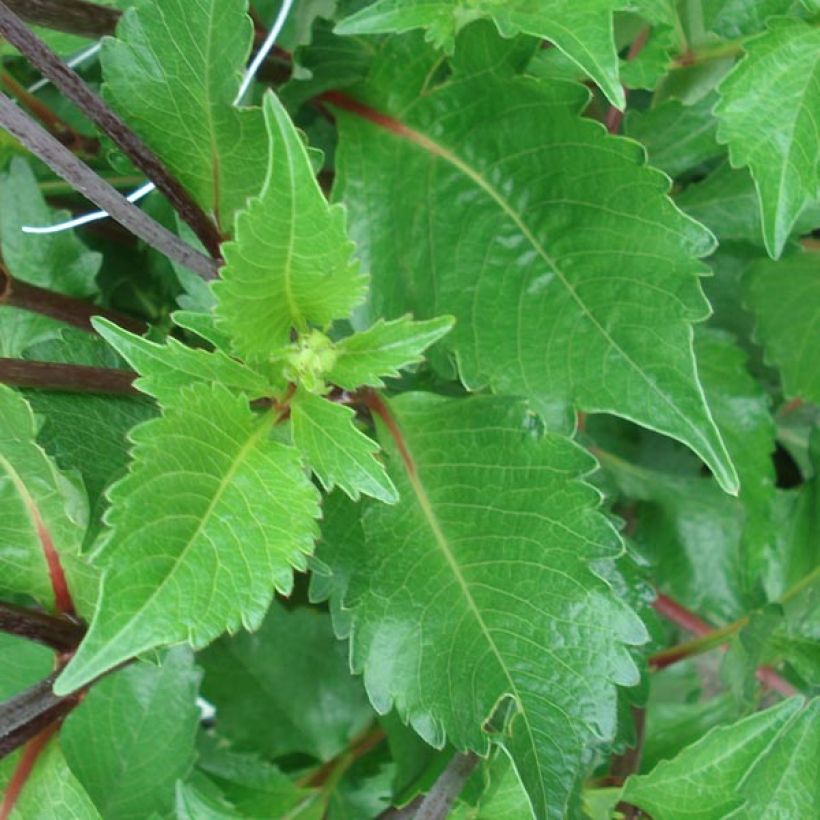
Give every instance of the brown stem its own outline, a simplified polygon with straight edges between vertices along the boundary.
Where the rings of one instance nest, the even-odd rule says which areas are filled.
[[[349,746],[341,753],[298,781],[299,786],[307,788],[317,788],[323,786],[340,767],[348,768],[354,762],[366,754],[385,739],[385,731],[380,727],[368,727],[350,742]]]
[[[59,727],[59,722],[55,721],[48,726],[28,743],[10,779],[0,806],[0,820],[8,820],[27,780],[31,773],[39,757],[50,739]]]
[[[76,706],[80,698],[75,694],[63,697],[56,696],[52,690],[53,684],[60,672],[57,670],[30,688],[0,704],[0,758],[4,757],[40,733],[43,729],[64,716]]]
[[[132,371],[79,365],[0,358],[0,383],[18,387],[35,388],[66,392],[126,395],[142,395],[132,385],[137,375]]]
[[[79,0],[6,0],[6,4],[27,22],[60,31],[94,39],[107,35],[113,34],[121,14],[120,10]]]
[[[62,653],[75,650],[85,633],[85,629],[79,622],[63,617],[56,617],[41,611],[28,609],[11,604],[0,602],[0,631],[36,642]]]
[[[88,155],[96,155],[99,151],[99,141],[93,138],[89,138],[79,133],[34,95],[30,93],[10,74],[3,70],[0,74],[0,83],[30,112],[40,120],[45,126],[60,142],[73,151]]]
[[[424,797],[414,815],[414,820],[444,820],[449,814],[450,808],[463,789],[466,782],[474,769],[481,760],[474,752],[464,754],[460,753],[456,754],[435,782],[430,790]]]
[[[22,110],[4,94],[0,94],[0,124],[37,156],[81,193],[125,227],[170,259],[192,270],[207,280],[216,278],[217,263],[193,248],[169,231],[127,200]]]
[[[152,181],[191,228],[214,259],[219,259],[221,238],[215,225],[159,160],[142,141],[83,81],[78,74],[71,69],[41,40],[28,29],[20,18],[0,0],[0,32],[96,125],[107,134],[131,161]]]
[[[102,316],[140,336],[148,328],[143,322],[115,311],[100,307],[88,302],[51,291],[13,278],[4,268],[0,265],[0,304],[38,313],[65,322],[88,332],[94,332],[89,320],[94,316]]]

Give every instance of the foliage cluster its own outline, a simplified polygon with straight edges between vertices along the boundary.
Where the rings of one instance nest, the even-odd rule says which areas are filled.
[[[813,0],[253,0],[119,0],[95,8],[80,0],[1,3],[0,150],[0,691],[0,818],[40,818],[456,818],[810,818],[820,808],[820,488],[820,4]],[[58,232],[35,231],[87,206],[77,189],[117,218]],[[277,44],[252,74],[242,74],[276,19]],[[71,74],[57,61],[87,48],[93,34],[102,45]],[[122,196],[148,180],[157,187],[138,207]]]

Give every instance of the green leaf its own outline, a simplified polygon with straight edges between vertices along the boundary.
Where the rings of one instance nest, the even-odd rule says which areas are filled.
[[[160,345],[126,331],[110,321],[97,316],[92,322],[95,329],[141,376],[134,384],[143,392],[156,398],[162,406],[174,402],[182,388],[194,382],[219,383],[236,391],[242,391],[251,399],[270,395],[272,391],[270,384],[262,375],[218,350],[213,352],[189,347],[170,337],[165,345]]]
[[[354,423],[355,414],[352,409],[300,388],[290,402],[294,443],[328,492],[338,485],[354,502],[363,493],[388,503],[394,503],[398,498],[396,490],[376,456],[379,450],[378,444],[359,430]]]
[[[54,653],[49,649],[35,642],[10,634],[0,633],[0,657],[4,658],[0,671],[0,700],[4,700],[20,693],[47,677],[53,669],[54,661]]]
[[[721,154],[724,149],[716,142],[717,123],[711,111],[715,103],[715,95],[708,95],[692,106],[685,106],[677,100],[667,100],[656,107],[643,111],[630,111],[625,120],[625,133],[643,144],[647,151],[650,163],[673,177],[677,176]]]
[[[488,721],[498,711],[511,714],[507,732],[494,737],[508,749],[538,817],[561,817],[579,776],[585,747],[615,730],[615,686],[636,684],[639,676],[624,644],[640,644],[647,638],[642,622],[589,567],[589,561],[615,557],[622,546],[615,530],[598,509],[598,493],[578,479],[595,465],[589,456],[562,436],[543,432],[525,405],[494,397],[450,400],[426,394],[406,394],[381,412],[391,475],[402,496],[398,506],[370,505],[364,516],[364,539],[328,529],[320,556],[333,570],[337,596],[342,594],[350,617],[353,668],[363,674],[371,701],[381,714],[394,706],[427,742],[440,747],[447,738],[456,748],[489,751]]]
[[[380,0],[342,21],[336,28],[338,34],[364,34],[398,32],[419,28],[428,29],[428,38],[451,54],[455,45],[455,34],[465,24],[480,17],[491,17],[502,35],[508,37],[523,33],[550,40],[599,85],[612,104],[622,108],[625,103],[623,89],[618,78],[618,59],[613,36],[612,13],[629,5],[623,0],[556,0],[547,4],[529,0],[384,0]]]
[[[790,256],[778,262],[763,261],[753,266],[745,281],[745,291],[747,302],[756,319],[756,335],[764,348],[767,360],[779,369],[782,377],[784,394],[788,397],[797,397],[820,404],[820,316],[816,308],[820,301],[820,280],[817,254],[807,252]]]
[[[21,793],[10,816],[12,820],[103,820],[103,816],[97,810],[93,802],[69,767],[56,741],[52,740],[39,758]]]
[[[237,219],[235,241],[224,245],[225,266],[221,280],[213,287],[218,300],[217,313],[223,329],[231,335],[235,351],[246,358],[267,359],[277,349],[288,344],[291,327],[305,332],[311,324],[324,326],[339,318],[346,318],[362,297],[366,283],[352,257],[353,246],[345,232],[345,210],[339,205],[329,205],[315,180],[306,148],[284,109],[272,93],[265,97],[264,110],[270,143],[270,163],[262,192]]]
[[[280,603],[275,603],[258,631],[252,634],[242,633],[232,637],[224,637],[200,654],[199,659],[205,670],[202,694],[216,706],[220,731],[241,750],[259,752],[270,759],[300,752],[325,762],[340,753],[353,738],[367,726],[373,715],[360,682],[352,676],[348,668],[346,647],[335,639],[327,615],[309,608],[299,608],[289,612]]]
[[[180,781],[176,785],[175,804],[175,820],[226,820],[237,818],[247,817],[230,804],[216,796],[205,793],[193,784]]]
[[[38,427],[31,409],[21,395],[4,385],[0,385],[0,537],[0,587],[7,591],[31,595],[49,608],[54,605],[47,555],[52,552],[62,556],[79,555],[87,523],[87,503],[81,491],[61,472],[36,441]]]
[[[232,104],[240,85],[239,75],[249,55],[253,28],[246,13],[248,0],[207,0],[192,3],[185,0],[168,0],[161,4],[143,0],[125,14],[117,27],[117,39],[105,38],[101,55],[106,100],[140,135],[203,208],[214,213],[224,233],[232,228],[232,214],[260,191],[266,162],[264,126],[259,109],[238,109]]]
[[[384,387],[383,378],[398,377],[401,369],[424,360],[421,353],[449,332],[455,320],[448,316],[415,323],[408,315],[393,321],[380,320],[366,330],[354,334],[341,340],[336,346],[337,358],[328,376],[329,381],[349,390],[365,385],[373,387]]]
[[[807,817],[812,815],[818,777],[818,759],[816,752],[820,738],[820,699],[816,699],[804,708],[802,698],[792,698],[729,726],[717,728],[670,760],[662,762],[648,775],[629,778],[621,798],[651,813],[656,820],[676,820],[683,816],[697,820],[716,820],[720,818]]]
[[[775,18],[766,33],[754,39],[746,46],[747,55],[722,82],[719,88],[721,98],[715,110],[719,122],[718,139],[728,144],[733,167],[749,166],[755,181],[759,197],[765,247],[773,258],[779,257],[797,219],[806,205],[820,197],[820,132],[816,120],[816,113],[820,107],[820,29],[796,19]]]
[[[292,568],[304,569],[316,535],[317,492],[303,472],[297,450],[271,439],[273,411],[256,420],[242,397],[232,396],[226,387],[196,384],[178,393],[177,404],[167,407],[159,419],[142,424],[131,434],[135,445],[130,473],[110,490],[111,507],[105,519],[112,530],[96,560],[105,570],[100,598],[89,631],[78,651],[54,687],[68,693],[126,659],[158,646],[187,641],[199,648],[224,631],[259,625],[275,588],[286,593],[292,588]]]
[[[445,343],[456,353],[462,380],[471,391],[490,385],[496,392],[527,396],[549,420],[563,420],[571,403],[586,411],[615,413],[683,441],[702,457],[727,491],[737,491],[737,478],[701,392],[691,347],[692,323],[706,318],[709,310],[697,280],[704,269],[696,257],[713,250],[712,235],[678,211],[666,196],[667,177],[643,165],[643,151],[635,142],[607,137],[600,125],[577,116],[588,95],[575,85],[513,76],[510,66],[498,61],[499,40],[488,27],[476,24],[462,36],[453,79],[393,111],[389,102],[418,81],[403,69],[411,43],[398,39],[374,66],[371,82],[356,92],[388,109],[339,111],[341,134],[337,162],[339,191],[351,210],[351,231],[372,277],[371,315],[391,317],[411,311],[418,316],[454,314],[458,322]],[[484,65],[492,53],[494,70],[472,74],[469,65]]]
[[[196,701],[200,673],[194,665],[191,651],[179,648],[166,653],[159,666],[142,663],[134,664],[95,684],[78,708],[69,715],[61,729],[60,737],[66,759],[105,820],[138,820],[169,809],[173,802],[176,779],[186,777],[194,762],[194,741],[200,717]]]
[[[785,14],[803,5],[799,0],[701,0],[703,25],[723,39],[733,39],[752,34],[763,30],[767,19],[775,15]]]
[[[128,461],[128,432],[137,424],[156,415],[156,406],[150,400],[129,396],[85,394],[32,389],[26,392],[26,398],[33,411],[42,418],[43,424],[38,434],[38,441],[63,470],[76,471],[82,478],[88,495],[91,513],[91,525],[86,536],[86,544],[95,533],[106,502],[102,494],[109,484],[125,472]],[[25,358],[51,362],[113,368],[122,367],[122,361],[100,337],[71,328],[65,328],[54,338],[26,347]]]
[[[746,370],[746,356],[728,334],[706,328],[698,328],[695,346],[699,371],[710,407],[737,470],[741,483],[740,500],[744,507],[743,562],[747,575],[747,589],[757,584],[764,565],[766,548],[775,535],[771,513],[775,493],[775,473],[773,459],[776,429],[769,405],[769,400],[762,386]]]
[[[14,158],[8,171],[0,176],[0,247],[4,266],[16,279],[72,296],[85,297],[96,291],[95,280],[102,258],[99,253],[89,251],[72,232],[43,235],[28,235],[20,229],[25,225],[47,225],[60,221],[66,216],[65,212],[56,212],[47,206],[29,164],[21,158]],[[46,316],[0,305],[0,356],[18,357],[26,347],[34,342],[54,337],[64,324]]]

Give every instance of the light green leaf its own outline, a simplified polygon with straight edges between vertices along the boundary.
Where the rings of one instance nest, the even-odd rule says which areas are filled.
[[[792,698],[729,726],[717,728],[670,760],[659,763],[650,774],[628,779],[622,799],[648,811],[657,820],[679,820],[683,817],[699,820],[786,818],[810,817],[816,807],[816,788],[820,778],[820,759],[816,753],[820,739],[820,698],[804,707],[802,698]]]
[[[174,807],[176,820],[229,820],[236,818],[248,817],[238,811],[230,804],[216,796],[205,793],[192,783],[187,783],[180,781],[176,785],[175,802]]]
[[[775,15],[782,15],[799,8],[803,4],[798,0],[700,0],[704,27],[725,39],[733,39],[756,33],[764,29],[767,19]]]
[[[135,445],[130,473],[110,489],[111,507],[105,519],[112,531],[96,560],[105,570],[100,599],[86,639],[55,685],[62,692],[72,691],[122,661],[154,647],[186,641],[199,648],[226,630],[259,626],[274,588],[286,593],[292,588],[292,568],[304,569],[316,535],[317,492],[304,473],[296,449],[271,439],[274,411],[255,419],[244,398],[233,396],[224,386],[195,384],[179,393],[176,405],[167,407],[162,417],[139,426],[131,435]]]
[[[19,157],[13,160],[8,171],[0,176],[0,247],[4,266],[16,279],[72,296],[87,297],[96,290],[95,280],[102,258],[100,254],[88,250],[72,232],[44,235],[25,234],[20,228],[25,225],[48,225],[63,219],[67,214],[49,209],[38,188],[36,178],[27,162]],[[64,324],[47,316],[0,305],[0,356],[18,357],[29,344],[56,336]]]
[[[384,0],[380,0],[342,21],[335,29],[339,34],[364,34],[398,32],[419,28],[428,29],[428,38],[451,54],[454,48],[456,32],[464,25],[480,17],[491,17],[504,37],[523,33],[550,40],[599,85],[611,102],[623,108],[625,98],[618,76],[618,59],[613,36],[612,13],[629,5],[625,0],[555,0],[547,4],[535,0]]]
[[[293,441],[328,492],[338,485],[352,500],[359,500],[360,492],[388,503],[394,503],[398,498],[396,490],[376,456],[379,450],[378,444],[359,430],[354,423],[355,414],[352,409],[300,388],[291,401]]]
[[[91,797],[105,820],[139,820],[169,809],[173,802],[176,779],[186,776],[193,765],[195,738],[200,716],[196,701],[200,672],[195,668],[190,650],[178,648],[166,654],[159,666],[142,663],[134,664],[95,684],[78,708],[66,719],[60,734],[64,754],[73,771]]]
[[[47,554],[52,552],[62,556],[78,555],[87,524],[87,501],[77,486],[62,474],[36,441],[38,426],[29,406],[20,394],[0,384],[0,538],[0,587],[7,591],[30,595],[48,607],[54,606]]]
[[[678,211],[666,196],[668,178],[643,164],[643,151],[635,142],[608,137],[600,125],[577,116],[588,96],[580,87],[560,82],[547,84],[513,75],[511,67],[498,62],[499,41],[489,26],[472,26],[460,42],[453,79],[396,110],[338,112],[341,132],[337,161],[339,192],[351,209],[351,232],[372,278],[371,315],[392,317],[411,310],[416,316],[455,315],[457,324],[444,343],[456,353],[463,383],[473,391],[488,385],[497,392],[528,397],[542,414],[559,424],[571,403],[586,411],[614,413],[681,440],[701,456],[729,492],[737,491],[737,479],[698,382],[691,345],[692,325],[709,314],[698,280],[705,267],[695,258],[713,250],[712,235]],[[356,92],[387,106],[417,79],[405,68],[409,43],[398,37],[374,66],[371,81]],[[490,53],[495,69],[472,75],[466,65],[486,65]]]
[[[257,752],[269,758],[301,753],[325,762],[340,753],[352,739],[365,728],[373,716],[360,681],[352,676],[348,667],[346,647],[335,639],[328,615],[305,607],[288,612],[280,603],[275,602],[259,630],[253,634],[241,633],[232,637],[224,637],[202,652],[198,659],[205,670],[203,694],[217,709],[220,731],[240,749]]]
[[[650,163],[673,177],[677,176],[720,154],[725,150],[717,143],[715,135],[717,124],[712,112],[715,101],[715,95],[708,95],[692,106],[685,106],[676,100],[667,100],[661,104],[645,111],[629,111],[625,121],[625,133],[643,144],[647,151]]]
[[[756,336],[763,346],[768,361],[779,369],[782,377],[784,394],[789,398],[797,397],[820,404],[820,313],[817,308],[820,303],[820,257],[815,253],[808,252],[791,256],[778,262],[762,261],[754,265],[745,280],[746,301],[756,318]]]
[[[69,767],[56,740],[52,740],[37,761],[10,815],[11,820],[107,820],[98,811],[91,799]]]
[[[3,660],[0,670],[0,700],[5,700],[22,692],[45,678],[52,672],[54,663],[54,653],[49,648],[29,640],[6,633],[0,633],[0,656]]]
[[[447,738],[456,748],[488,752],[491,740],[485,730],[491,717],[509,718],[508,731],[494,737],[508,749],[537,817],[563,818],[588,746],[615,733],[615,684],[634,685],[639,675],[624,644],[640,644],[647,638],[642,622],[590,568],[589,561],[616,557],[622,546],[615,530],[598,508],[599,495],[579,478],[595,466],[589,456],[564,437],[544,432],[523,404],[495,397],[450,400],[426,394],[407,394],[391,402],[380,433],[389,452],[390,473],[402,496],[398,506],[370,505],[364,516],[364,539],[327,529],[320,558],[334,570],[335,595],[344,594],[343,630],[350,618],[352,664],[363,676],[372,702],[382,714],[393,706],[430,744],[441,747]]]
[[[264,124],[259,109],[237,109],[232,105],[240,84],[240,74],[250,52],[253,28],[246,13],[248,0],[165,0],[161,3],[143,0],[125,14],[117,28],[117,39],[105,38],[101,55],[106,100],[134,128],[202,207],[213,212],[223,232],[231,231],[233,213],[261,189],[266,161]]]
[[[366,330],[354,334],[341,340],[336,347],[338,357],[328,376],[329,381],[349,390],[365,385],[373,387],[384,387],[383,378],[400,376],[400,369],[422,361],[422,352],[448,333],[455,320],[447,316],[415,323],[408,315],[393,321],[380,320]]]
[[[160,345],[131,333],[102,317],[97,317],[91,321],[95,329],[141,376],[134,384],[145,393],[156,398],[162,406],[173,402],[182,388],[194,382],[219,383],[235,391],[242,391],[251,399],[270,395],[272,391],[270,384],[262,375],[218,350],[212,352],[187,346],[170,337],[165,345]]]
[[[733,167],[748,166],[755,180],[759,198],[765,246],[771,257],[779,257],[797,219],[806,205],[820,196],[820,131],[816,119],[820,101],[820,29],[797,19],[776,18],[770,24],[767,32],[746,45],[747,55],[722,82],[719,88],[721,98],[715,110],[719,122],[718,139],[728,144]]]
[[[213,286],[218,302],[216,313],[223,329],[231,335],[235,351],[246,358],[267,359],[273,351],[288,344],[291,327],[305,332],[311,324],[325,326],[335,319],[345,318],[363,297],[366,281],[352,257],[353,246],[345,232],[345,210],[339,205],[329,205],[316,182],[305,146],[282,106],[272,93],[265,97],[264,111],[270,142],[270,164],[262,193],[237,217],[236,240],[224,246],[225,265],[221,280]]]

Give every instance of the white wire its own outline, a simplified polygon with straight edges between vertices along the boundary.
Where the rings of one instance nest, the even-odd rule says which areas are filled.
[[[75,67],[100,51],[102,43],[98,41],[77,54],[67,61],[68,67]],[[34,93],[47,85],[51,82],[48,78],[42,78],[26,89],[30,93]]]
[[[101,220],[109,216],[108,212],[102,211],[95,211],[64,222],[49,226],[22,226],[21,230],[27,234],[51,234],[60,232]],[[146,196],[155,189],[154,183],[150,182],[145,184],[127,196],[126,199],[133,204]]]
[[[245,71],[239,90],[233,102],[234,107],[239,105],[253,81],[259,68],[273,47],[286,22],[295,0],[284,0],[271,29],[259,50]],[[29,234],[52,234],[71,229],[107,218],[109,214],[105,211],[100,210],[83,215],[64,222],[49,226],[22,226],[22,232]],[[130,202],[137,202],[155,189],[155,185],[149,182],[137,189],[125,198]],[[100,42],[73,58],[69,63],[71,67],[100,50]],[[40,80],[44,84],[49,82]]]
[[[284,0],[275,20],[264,42],[248,67],[246,71],[234,102],[235,106],[240,104],[252,82],[259,68],[273,47],[286,22],[294,0]]]

